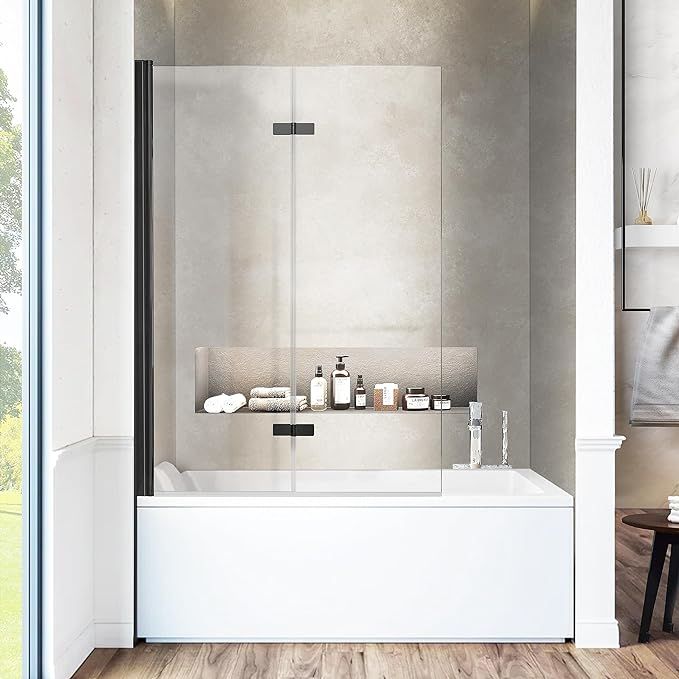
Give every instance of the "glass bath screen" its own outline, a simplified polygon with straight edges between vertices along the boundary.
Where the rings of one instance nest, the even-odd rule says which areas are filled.
[[[453,400],[467,400],[443,366],[465,364],[465,350],[441,346],[441,73],[436,67],[208,67],[154,67],[154,409],[156,492],[441,493],[441,459],[449,411],[433,410],[429,396],[454,392]],[[318,366],[328,384],[326,409],[311,408],[311,388]],[[357,375],[362,376],[366,408],[356,408]],[[349,379],[332,382],[340,355]],[[403,395],[411,388],[410,408],[403,410]]]
[[[208,397],[241,394],[247,399],[254,387],[291,385],[291,139],[272,135],[272,121],[291,119],[291,78],[288,68],[216,67],[171,67],[154,69],[155,100],[154,219],[155,339],[155,464],[166,461],[165,469],[177,480],[178,490],[192,492],[291,492],[292,486],[290,439],[272,436],[273,423],[289,423],[290,412],[254,413],[246,405],[228,413],[240,404],[231,399],[211,415],[205,408]],[[156,472],[155,491],[166,477]],[[166,158],[157,151],[172,149]]]
[[[330,384],[327,411],[298,414],[300,420],[315,422],[315,436],[295,438],[296,489],[301,492],[441,492],[442,412],[431,410],[428,397],[442,393],[441,298],[441,72],[435,67],[296,67],[293,88],[295,120],[315,123],[314,135],[295,135],[295,311],[296,382],[299,391],[306,394],[318,363]],[[333,409],[332,374],[338,361],[340,355],[349,374],[350,409]],[[403,396],[408,388],[422,391],[424,398],[410,400],[414,410],[403,410]],[[366,409],[357,409],[355,391],[360,374],[366,393]],[[396,410],[388,404],[393,389]]]

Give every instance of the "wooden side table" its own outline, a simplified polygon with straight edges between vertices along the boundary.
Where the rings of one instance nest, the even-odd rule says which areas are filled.
[[[666,556],[668,547],[671,546],[671,555],[668,575],[667,590],[663,621],[663,632],[673,632],[673,613],[679,582],[679,525],[667,521],[668,512],[661,513],[649,513],[629,515],[622,519],[623,523],[641,529],[654,531],[653,545],[647,581],[638,641],[643,644],[649,640],[649,632],[653,611]]]

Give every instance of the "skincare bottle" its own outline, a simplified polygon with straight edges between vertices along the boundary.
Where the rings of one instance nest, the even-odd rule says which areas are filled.
[[[338,355],[335,369],[331,375],[331,405],[332,409],[340,410],[349,408],[351,399],[350,377],[349,373],[346,369],[344,361],[348,356],[344,355]]]
[[[318,365],[316,369],[315,377],[311,380],[310,389],[310,406],[312,411],[325,411],[327,408],[327,380],[323,377],[322,366]]]
[[[355,409],[366,409],[367,401],[367,395],[365,387],[364,389],[363,377],[360,373],[357,378],[357,384],[354,393],[354,397]]]

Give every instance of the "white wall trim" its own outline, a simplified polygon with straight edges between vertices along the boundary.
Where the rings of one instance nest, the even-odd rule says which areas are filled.
[[[94,644],[95,648],[130,648],[132,645],[131,641],[134,633],[134,627],[132,622],[126,623],[112,622],[114,623],[104,622],[94,622]]]
[[[43,557],[43,587],[44,675],[56,679],[69,678],[94,648],[93,607],[93,565],[94,499],[92,481],[94,472],[95,440],[91,437],[48,453],[45,480]]]
[[[50,460],[50,468],[53,469],[63,457],[67,457],[72,458],[77,456],[90,454],[94,451],[95,437],[88,437],[53,451]]]
[[[575,643],[583,647],[618,647],[619,640],[615,611],[615,453],[624,438],[615,436],[615,296],[614,275],[615,181],[615,42],[616,0],[577,0],[576,129],[576,408],[575,567]]]
[[[575,523],[575,642],[578,647],[615,648],[619,646],[618,624],[615,618],[615,454],[625,437],[603,437],[599,439],[577,439],[575,446],[576,468]]]
[[[625,439],[625,436],[613,436],[615,437],[593,438],[578,438],[575,442],[576,451],[583,453],[614,452],[620,448]]]
[[[105,436],[95,437],[94,488],[94,582],[93,611],[96,647],[131,647],[133,643],[134,601],[134,497],[133,474],[133,436]]]
[[[79,635],[58,652],[54,662],[54,677],[57,679],[68,679],[73,675],[88,656],[94,648],[95,631],[93,623],[89,622]]]
[[[619,628],[617,620],[612,619],[610,620],[586,621],[576,622],[575,631],[576,644],[578,648],[619,648]]]
[[[131,647],[133,642],[133,585],[134,581],[133,502],[133,438],[124,437],[91,437],[54,451],[49,455],[46,476],[44,563],[44,590],[45,676],[56,679],[69,678],[95,647]]]
[[[124,451],[133,447],[134,439],[132,436],[97,436],[93,438],[96,442],[96,451]]]

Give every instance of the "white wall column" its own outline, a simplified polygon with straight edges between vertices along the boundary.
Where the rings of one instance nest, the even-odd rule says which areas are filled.
[[[94,623],[96,647],[130,647],[133,642],[134,605],[134,490],[133,486],[134,330],[134,0],[93,0],[94,36],[93,59],[93,205],[94,375],[93,423],[96,456],[94,468],[95,518],[94,549]]]
[[[41,677],[55,679],[71,676],[93,647],[92,616],[93,562],[92,541],[93,528],[92,449],[90,444],[93,430],[92,265],[92,17],[90,0],[49,0],[44,3],[43,88],[44,177],[43,290],[43,359],[44,447],[42,590],[43,665]]]
[[[614,154],[615,0],[577,0],[576,180],[576,413],[575,640],[579,647],[618,647],[619,634],[615,611],[615,455],[623,439],[615,436],[614,254]]]
[[[43,543],[43,675],[47,679],[64,679],[70,676],[96,646],[131,646],[133,633],[134,531],[132,431],[133,411],[133,249],[134,21],[133,0],[110,3],[103,0],[48,0],[45,4],[45,88],[44,301],[44,341],[45,459]]]

